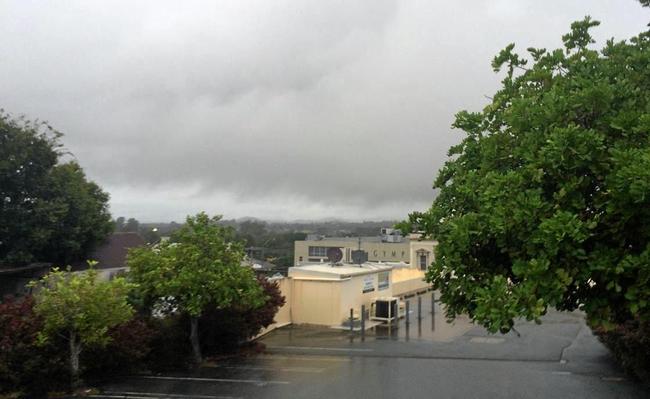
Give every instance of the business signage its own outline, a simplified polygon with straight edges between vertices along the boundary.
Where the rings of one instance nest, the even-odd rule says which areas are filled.
[[[374,285],[375,276],[373,275],[366,275],[368,276],[364,276],[363,283],[363,288],[362,293],[366,293],[371,292],[375,290],[375,283]]]
[[[388,257],[397,258],[399,253],[401,259],[407,259],[407,255],[406,251],[401,251],[401,253],[395,250],[389,251],[383,250],[381,251],[376,249],[372,251],[372,254],[374,258],[379,258],[381,252],[381,257],[384,259]]]

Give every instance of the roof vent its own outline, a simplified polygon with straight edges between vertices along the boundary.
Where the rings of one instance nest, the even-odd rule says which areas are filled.
[[[382,242],[397,243],[403,242],[403,238],[400,230],[392,228],[382,228],[381,231],[381,238]]]

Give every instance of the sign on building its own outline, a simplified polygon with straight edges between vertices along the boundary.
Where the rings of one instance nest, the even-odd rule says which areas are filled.
[[[371,292],[375,290],[374,279],[374,275],[368,275],[364,277],[363,282],[363,288],[362,293],[364,293]]]

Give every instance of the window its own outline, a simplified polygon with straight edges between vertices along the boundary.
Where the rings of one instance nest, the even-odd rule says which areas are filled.
[[[379,273],[378,274],[378,290],[383,290],[388,288],[389,286],[389,272],[381,272]]]
[[[327,253],[328,247],[309,246],[309,250],[308,248],[310,258],[311,257],[314,256],[322,257],[326,257]]]
[[[420,269],[422,270],[426,270],[428,265],[427,258],[428,257],[424,254],[423,254],[419,256],[420,260]]]

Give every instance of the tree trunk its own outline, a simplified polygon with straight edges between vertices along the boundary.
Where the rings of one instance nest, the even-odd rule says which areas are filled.
[[[199,366],[202,362],[202,358],[199,339],[198,330],[198,317],[191,317],[190,322],[191,320],[191,328],[190,339],[192,347],[195,364]]]
[[[81,344],[75,332],[71,331],[69,336],[70,358],[71,380],[71,387],[73,390],[78,387],[80,383],[79,376],[79,371],[80,367],[79,362],[79,356],[81,352]]]

